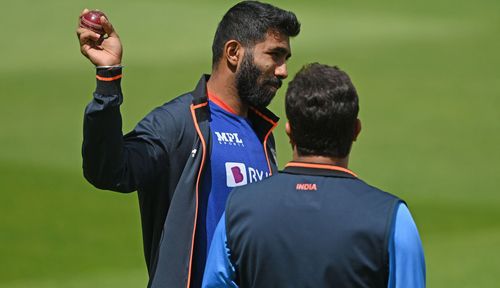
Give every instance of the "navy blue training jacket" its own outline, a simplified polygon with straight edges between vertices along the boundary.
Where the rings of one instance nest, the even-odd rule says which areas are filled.
[[[97,70],[97,87],[93,95],[93,99],[86,108],[84,119],[84,138],[82,148],[84,177],[97,188],[125,193],[138,191],[143,235],[144,252],[149,274],[148,287],[189,287],[191,274],[198,202],[199,186],[207,156],[210,155],[210,114],[206,90],[207,75],[202,76],[194,91],[182,95],[150,112],[130,133],[123,135],[121,115],[119,107],[123,100],[121,88],[121,68]],[[275,143],[271,131],[279,119],[268,110],[251,109],[248,116],[259,138],[263,143],[270,171],[276,171]]]
[[[365,183],[349,170],[331,165],[290,162],[283,172],[263,181],[234,189],[227,201],[225,220],[226,237],[230,260],[236,269],[233,278],[240,288],[281,287],[376,287],[387,288],[389,279],[389,258],[388,245],[393,225],[396,209],[402,200]],[[208,261],[206,265],[216,265]]]

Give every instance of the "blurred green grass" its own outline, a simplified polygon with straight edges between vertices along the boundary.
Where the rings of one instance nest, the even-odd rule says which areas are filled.
[[[142,251],[139,215],[135,194],[124,195],[96,190],[82,178],[80,152],[83,110],[94,88],[93,68],[80,54],[74,31],[78,14],[84,8],[100,8],[108,14],[121,36],[125,49],[124,106],[124,130],[128,131],[150,110],[179,94],[192,89],[201,74],[210,72],[212,37],[219,19],[234,2],[224,1],[185,1],[181,3],[160,1],[19,1],[7,2],[2,22],[16,29],[4,29],[0,49],[0,178],[2,197],[0,204],[0,287],[144,287],[147,277]],[[305,63],[314,61],[338,65],[350,74],[360,95],[363,132],[352,150],[351,167],[367,182],[404,198],[409,204],[420,230],[426,254],[429,287],[493,287],[498,281],[500,230],[500,197],[497,192],[500,135],[499,90],[499,2],[484,0],[473,2],[444,0],[430,1],[274,1],[278,6],[295,11],[303,25],[302,34],[292,41],[293,56],[288,65],[291,77]],[[284,132],[283,98],[286,85],[278,94],[270,108],[283,118],[275,133],[280,165],[284,165],[291,156]]]

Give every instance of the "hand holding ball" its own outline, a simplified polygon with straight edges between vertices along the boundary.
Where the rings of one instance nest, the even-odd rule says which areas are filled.
[[[80,22],[79,26],[90,30],[101,35],[107,34],[106,33],[102,25],[101,21],[101,17],[103,16],[107,18],[105,14],[103,12],[95,10],[91,10],[83,14],[80,18]]]
[[[85,57],[89,59],[91,63],[97,66],[116,66],[121,64],[122,55],[123,51],[120,39],[113,26],[103,12],[96,10],[92,10],[84,9],[78,19],[78,27],[76,30],[77,37],[80,45],[80,51]]]

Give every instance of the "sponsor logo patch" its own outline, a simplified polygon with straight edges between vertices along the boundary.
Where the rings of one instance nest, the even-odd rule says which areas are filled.
[[[226,162],[225,164],[226,172],[226,181],[227,187],[236,187],[246,185],[248,181],[247,182],[247,177],[246,168],[245,164],[241,163],[230,162]]]
[[[226,176],[226,183],[227,187],[236,187],[245,185],[249,183],[254,183],[262,180],[268,177],[270,173],[251,167],[247,167],[244,163],[232,162],[225,162]]]
[[[215,135],[217,136],[217,140],[219,144],[229,145],[236,146],[244,147],[243,139],[242,141],[237,133],[220,132],[214,131]]]

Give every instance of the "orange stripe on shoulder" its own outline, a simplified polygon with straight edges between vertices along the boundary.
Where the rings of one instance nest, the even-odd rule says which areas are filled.
[[[108,82],[113,81],[119,79],[123,78],[122,77],[122,74],[112,77],[104,77],[97,75],[96,76],[97,79],[101,81],[105,81]]]

